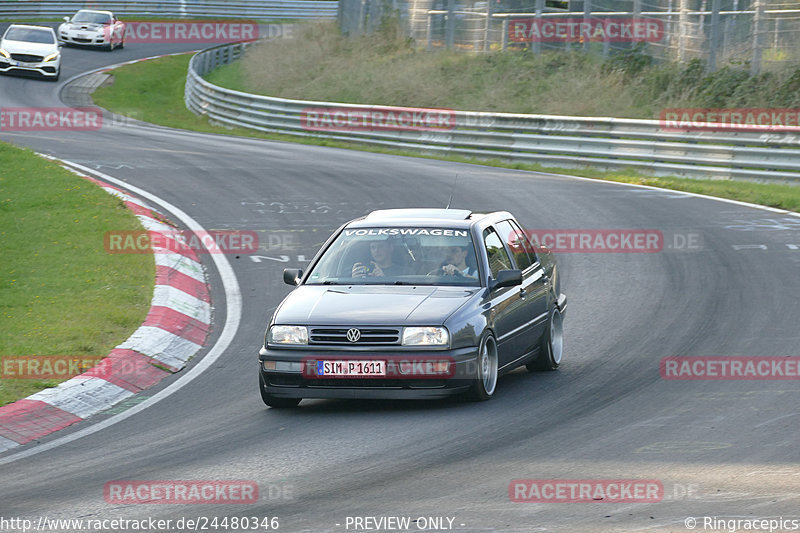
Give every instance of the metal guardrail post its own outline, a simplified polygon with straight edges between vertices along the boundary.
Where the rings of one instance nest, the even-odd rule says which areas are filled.
[[[450,50],[454,47],[455,33],[455,0],[448,0],[447,9],[447,16],[445,42],[446,49]]]
[[[680,63],[684,63],[686,59],[686,50],[688,34],[688,0],[680,0],[679,28],[678,61]]]
[[[583,22],[588,25],[591,21],[592,5],[592,0],[584,0],[584,11]],[[588,39],[584,39],[582,47],[584,51],[589,51],[590,42]]]
[[[713,72],[717,70],[717,56],[719,51],[720,31],[720,6],[721,0],[712,0],[711,28],[709,40],[709,58],[707,68],[708,72]]]
[[[755,14],[753,24],[753,55],[751,65],[751,75],[755,76],[760,73],[762,60],[762,40],[761,36],[764,31],[764,17],[765,13],[764,0],[755,0]]]
[[[541,26],[542,14],[544,10],[545,4],[545,0],[536,0],[535,9],[535,23]],[[541,44],[540,40],[536,40],[532,42],[533,47],[533,51],[535,54],[539,54],[541,51]],[[533,40],[533,31],[531,37]]]

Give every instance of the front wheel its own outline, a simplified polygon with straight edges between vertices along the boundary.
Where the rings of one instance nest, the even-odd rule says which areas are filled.
[[[541,341],[540,352],[536,359],[525,366],[531,372],[538,371],[544,371],[555,370],[560,366],[563,352],[563,319],[560,312],[557,307],[553,307],[549,318],[547,327]]]
[[[497,345],[493,336],[489,334],[482,339],[479,349],[477,362],[478,366],[475,379],[470,394],[473,400],[480,401],[484,401],[490,399],[495,392],[498,375],[498,364]]]
[[[295,407],[300,403],[301,399],[299,398],[284,398],[272,396],[266,392],[266,384],[262,375],[259,374],[259,386],[263,402],[268,406],[272,408],[288,408]]]

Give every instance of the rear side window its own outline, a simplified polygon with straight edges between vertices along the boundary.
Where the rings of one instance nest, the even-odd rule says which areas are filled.
[[[507,220],[496,224],[497,229],[502,239],[507,244],[513,255],[517,266],[521,270],[525,270],[531,266],[536,261],[536,257],[528,240],[523,232],[515,222],[511,220]]]
[[[490,271],[493,278],[497,278],[498,271],[512,269],[510,258],[504,246],[502,241],[498,235],[492,228],[484,230],[483,237],[487,253]]]

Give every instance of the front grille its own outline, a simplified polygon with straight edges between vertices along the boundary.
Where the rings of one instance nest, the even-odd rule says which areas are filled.
[[[92,39],[86,38],[76,38],[78,37],[72,39],[76,42],[83,43],[91,43],[92,41]]]
[[[318,345],[396,345],[400,344],[400,329],[396,328],[357,328],[360,332],[360,338],[355,342],[348,341],[347,333],[350,328],[311,328],[310,335],[309,344]]]
[[[26,54],[12,53],[11,58],[17,61],[33,63],[34,62],[43,62],[43,56],[38,55]]]

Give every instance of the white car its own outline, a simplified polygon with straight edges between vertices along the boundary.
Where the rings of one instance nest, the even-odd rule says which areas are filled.
[[[37,73],[49,79],[58,80],[60,75],[61,54],[59,44],[55,33],[51,27],[13,24],[7,28],[0,42],[0,72],[8,72],[13,70]]]
[[[111,11],[85,10],[79,10],[72,18],[64,17],[64,22],[58,28],[58,37],[64,44],[100,47],[110,51],[116,47],[123,48],[124,44],[126,27],[125,23],[117,19]]]

